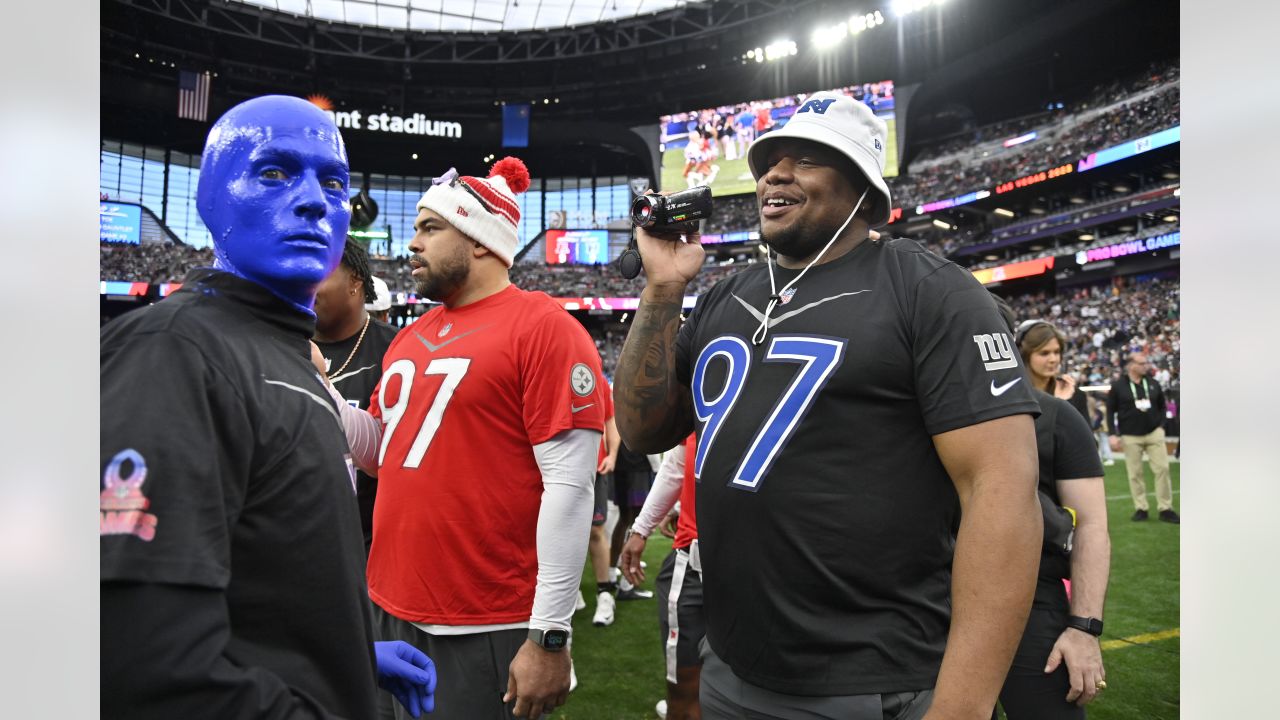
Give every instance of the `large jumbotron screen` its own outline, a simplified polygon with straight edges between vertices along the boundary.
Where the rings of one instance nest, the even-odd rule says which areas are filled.
[[[716,196],[723,196],[754,192],[755,185],[746,161],[745,149],[753,139],[769,131],[783,126],[811,92],[779,98],[753,101],[667,115],[660,118],[660,151],[662,155],[661,190],[676,191],[699,185],[709,185]],[[867,104],[888,126],[885,178],[898,175],[894,82],[886,80],[834,89]]]

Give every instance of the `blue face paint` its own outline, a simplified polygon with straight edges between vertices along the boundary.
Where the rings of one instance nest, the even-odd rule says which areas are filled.
[[[327,114],[303,99],[284,96],[264,96],[241,103],[222,116],[210,131],[203,154],[197,197],[199,214],[214,236],[215,266],[261,285],[310,314],[317,287],[340,262],[352,212],[348,199],[349,171],[345,148],[338,130]]]

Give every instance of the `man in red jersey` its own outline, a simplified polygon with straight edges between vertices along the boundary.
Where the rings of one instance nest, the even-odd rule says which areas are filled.
[[[699,702],[699,687],[702,662],[698,648],[706,632],[702,598],[701,565],[699,556],[696,514],[696,481],[693,473],[696,435],[692,434],[666,455],[639,515],[628,531],[620,559],[621,572],[636,586],[643,581],[645,573],[640,563],[649,536],[673,508],[679,498],[680,510],[672,551],[664,561],[656,582],[659,599],[659,622],[663,637],[666,666],[668,720],[699,720],[701,713]]]
[[[570,686],[569,634],[592,514],[594,479],[606,408],[598,352],[584,328],[544,293],[522,291],[510,283],[508,271],[516,251],[520,211],[514,196],[528,188],[529,174],[520,160],[504,157],[486,178],[458,176],[455,170],[436,180],[419,202],[410,262],[420,295],[442,302],[399,334],[384,356],[382,380],[371,402],[372,419],[357,410],[343,410],[356,464],[377,473],[379,485],[368,571],[369,591],[383,638],[413,638],[439,665],[436,717],[475,720],[538,716],[564,703]],[[385,703],[382,717],[404,715]]]

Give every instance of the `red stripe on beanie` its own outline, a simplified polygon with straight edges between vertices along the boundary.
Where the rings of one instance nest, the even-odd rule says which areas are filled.
[[[505,217],[513,225],[518,225],[520,214],[519,206],[491,187],[488,183],[473,177],[463,177],[462,180],[479,195],[489,212]]]

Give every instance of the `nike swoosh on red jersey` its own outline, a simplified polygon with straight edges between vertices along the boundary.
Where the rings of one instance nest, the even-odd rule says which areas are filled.
[[[454,336],[442,342],[438,346],[432,343],[421,335],[415,330],[413,333],[427,348],[430,352],[435,352],[443,348],[456,341],[487,327],[486,325]]]
[[[581,411],[591,407],[595,405],[595,403],[591,403],[580,407],[572,406],[571,404],[571,413],[577,413]]]

